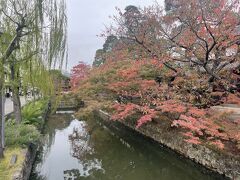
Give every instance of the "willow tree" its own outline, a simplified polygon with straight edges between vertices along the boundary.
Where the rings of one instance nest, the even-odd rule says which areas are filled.
[[[10,70],[11,74],[13,93],[14,109],[16,120],[19,124],[21,121],[21,106],[18,89],[20,80],[19,81],[20,76],[30,76],[33,78],[22,78],[30,82],[25,82],[34,86],[34,82],[33,77],[39,77],[43,71],[45,72],[52,67],[57,65],[62,66],[65,58],[66,36],[66,26],[67,22],[65,13],[66,9],[65,0],[0,0],[0,95],[0,112],[1,116],[0,129],[0,137],[1,141],[0,146],[0,157],[3,157],[4,141],[4,83],[4,76],[6,69]],[[39,71],[38,76],[31,76],[31,73],[35,73]],[[47,81],[47,79],[40,81],[43,83]],[[43,89],[48,87],[41,86]]]

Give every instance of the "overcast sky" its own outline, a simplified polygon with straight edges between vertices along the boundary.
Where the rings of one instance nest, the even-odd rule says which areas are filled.
[[[111,21],[108,16],[116,14],[116,10],[115,7],[120,7],[118,8],[123,9],[129,5],[133,5],[142,7],[144,6],[153,4],[155,0],[66,0],[68,9],[68,34],[69,56],[69,62],[68,69],[72,69],[70,68],[75,65],[80,61],[83,61],[89,64],[91,64],[94,58],[95,52],[97,49],[102,48],[103,43],[105,39],[97,37],[104,29],[104,24],[109,25]],[[164,0],[157,0],[162,6]]]

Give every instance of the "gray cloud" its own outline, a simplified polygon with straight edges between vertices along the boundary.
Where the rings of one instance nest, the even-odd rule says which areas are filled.
[[[101,48],[104,42],[104,39],[97,37],[104,29],[104,24],[108,25],[110,22],[109,15],[112,15],[116,13],[115,7],[119,7],[120,9],[124,9],[127,5],[144,6],[153,4],[155,0],[67,0],[68,14],[68,34],[69,56],[69,61],[68,70],[79,61],[83,61],[89,64],[91,64],[94,58],[95,53],[96,49]],[[163,5],[163,0],[158,0],[159,3]]]

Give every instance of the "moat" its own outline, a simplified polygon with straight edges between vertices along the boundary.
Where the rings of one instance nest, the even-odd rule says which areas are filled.
[[[156,180],[160,179],[167,180],[202,180],[223,179],[221,177],[211,174],[197,165],[173,153],[126,130],[122,129],[120,134],[118,131],[113,131],[102,125],[95,120],[91,120],[83,121],[75,119],[73,115],[69,114],[60,114],[51,116],[46,125],[44,133],[45,135],[42,147],[37,156],[30,179],[35,180],[43,179],[50,180],[59,180],[63,179],[69,180],[78,179],[101,180]]]

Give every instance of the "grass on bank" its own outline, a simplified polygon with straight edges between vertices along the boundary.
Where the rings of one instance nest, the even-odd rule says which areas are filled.
[[[1,160],[0,167],[0,179],[5,180],[12,180],[12,177],[15,172],[21,167],[24,161],[23,149],[20,147],[14,147],[10,148],[7,148],[5,151],[4,155],[4,159]],[[12,165],[10,165],[11,158],[13,154],[17,155],[17,159],[16,164]]]

